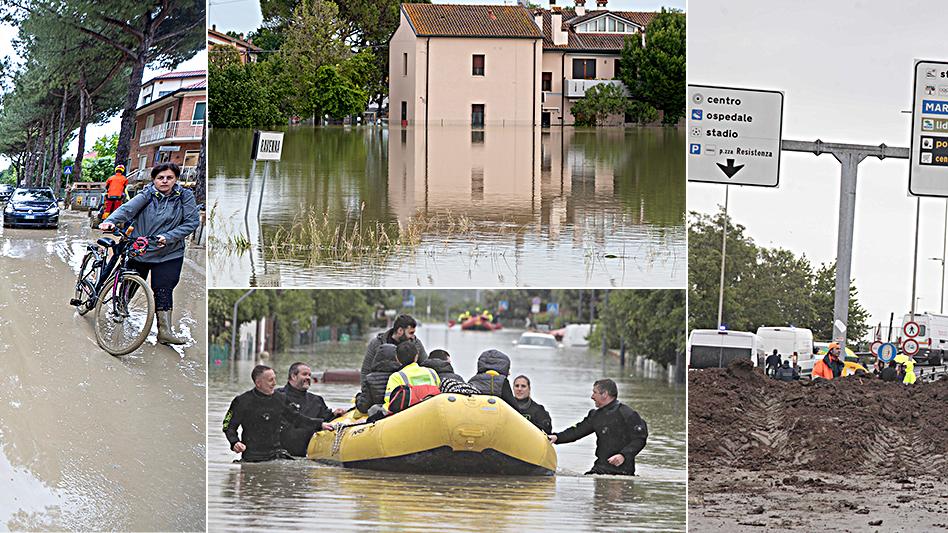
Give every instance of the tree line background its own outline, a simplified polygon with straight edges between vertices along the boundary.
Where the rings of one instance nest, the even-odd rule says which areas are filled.
[[[211,126],[227,128],[249,128],[284,124],[293,119],[318,119],[327,116],[335,120],[361,114],[370,104],[380,108],[388,93],[389,41],[400,21],[400,1],[393,0],[260,0],[263,25],[245,37],[263,50],[256,63],[242,64],[236,49],[230,46],[212,46],[209,52],[209,101]],[[683,13],[663,10],[646,29],[648,47],[637,36],[628,38],[621,56],[619,77],[635,96],[631,104],[618,88],[603,86],[593,87],[574,109],[578,125],[595,125],[611,114],[629,113],[638,122],[653,122],[662,109],[664,123],[675,124],[685,115],[685,17]],[[232,37],[242,37],[230,31]]]
[[[724,290],[723,321],[729,329],[754,332],[760,326],[783,326],[792,325],[811,329],[816,340],[832,339],[833,310],[836,272],[835,263],[813,265],[805,255],[797,256],[787,249],[759,247],[745,232],[746,228],[728,217]],[[688,234],[689,296],[688,309],[690,329],[716,329],[720,280],[722,232],[725,217],[723,209],[714,215],[691,212]],[[847,342],[858,343],[869,331],[869,312],[858,302],[858,291],[853,280],[850,290]]]
[[[354,327],[365,335],[386,326],[386,320],[378,317],[378,310],[390,309],[409,314],[427,323],[444,323],[466,310],[488,309],[507,327],[523,327],[527,315],[536,323],[548,324],[555,329],[570,323],[589,323],[593,315],[594,331],[590,339],[591,347],[599,349],[604,330],[608,348],[619,348],[622,341],[631,353],[645,356],[664,365],[675,361],[677,355],[685,351],[685,294],[683,290],[642,290],[510,289],[481,292],[479,303],[473,290],[414,291],[415,305],[411,309],[403,306],[406,293],[401,290],[372,289],[358,290],[258,290],[240,303],[237,322],[241,324],[264,318],[275,324],[277,351],[291,346],[294,335],[308,329],[315,315],[320,326]],[[214,289],[208,293],[208,327],[210,343],[229,345],[233,304],[247,291],[239,289]],[[541,314],[531,314],[532,298],[541,298]],[[552,302],[559,304],[559,312],[556,316],[546,313],[546,305]],[[501,300],[509,303],[506,311],[499,310]],[[430,303],[431,315],[426,313]]]
[[[146,67],[172,69],[205,47],[205,5],[203,0],[165,0],[144,2],[129,0],[118,0],[100,3],[93,0],[7,0],[0,9],[2,21],[19,29],[14,44],[19,59],[4,58],[1,64],[0,153],[12,161],[11,168],[4,171],[4,180],[16,179],[25,187],[50,186],[57,195],[67,182],[63,164],[74,165],[71,181],[91,181],[85,172],[96,173],[83,160],[87,125],[102,123],[121,112],[121,128],[115,139],[102,140],[102,154],[113,159],[111,163],[93,162],[94,168],[124,164],[128,166],[138,98]],[[78,146],[74,157],[68,158],[63,150],[78,136]]]

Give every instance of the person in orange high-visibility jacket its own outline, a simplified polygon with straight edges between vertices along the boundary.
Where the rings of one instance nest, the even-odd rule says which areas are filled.
[[[840,360],[839,355],[840,349],[839,344],[834,342],[829,345],[828,353],[821,359],[816,362],[812,370],[812,379],[822,378],[829,380],[840,377],[844,367],[844,363]]]
[[[104,216],[110,214],[121,206],[125,197],[125,191],[128,181],[124,174],[125,170],[124,164],[115,166],[115,174],[110,177],[106,180],[106,199],[104,205]]]

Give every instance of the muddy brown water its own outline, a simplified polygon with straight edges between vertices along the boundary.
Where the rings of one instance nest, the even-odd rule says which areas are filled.
[[[0,530],[132,530],[189,531],[205,529],[205,363],[204,347],[205,325],[203,250],[191,251],[176,293],[176,327],[192,340],[182,349],[156,345],[154,331],[139,350],[117,359],[97,346],[91,314],[81,318],[68,303],[74,290],[75,276],[87,242],[96,238],[83,215],[66,211],[58,229],[0,229],[0,479]]]
[[[241,361],[210,368],[208,405],[209,463],[208,513],[210,530],[259,530],[313,528],[337,531],[403,530],[476,531],[685,531],[685,487],[684,388],[623,372],[611,358],[603,368],[599,353],[580,348],[546,349],[517,349],[511,343],[519,332],[463,332],[432,323],[418,330],[427,349],[444,348],[451,353],[455,370],[467,379],[475,372],[477,355],[486,348],[497,347],[512,356],[512,375],[523,373],[531,377],[534,398],[548,408],[557,432],[580,420],[593,406],[589,397],[592,382],[604,375],[617,380],[621,400],[636,408],[650,425],[649,443],[636,460],[638,476],[582,476],[594,460],[595,438],[591,436],[575,443],[557,446],[558,468],[555,476],[542,478],[426,476],[349,469],[302,460],[236,465],[220,427],[231,398],[251,387],[252,361]],[[276,356],[271,362],[283,384],[288,366],[296,360],[309,361],[317,372],[329,368],[357,368],[364,354],[364,340],[355,340],[345,345],[319,344]],[[358,385],[318,383],[313,388],[333,407],[349,405]]]
[[[568,128],[490,127],[473,131],[466,127],[395,128],[287,127],[281,163],[275,165],[267,181],[259,218],[257,206],[263,179],[263,164],[257,164],[248,226],[244,220],[251,163],[249,158],[252,129],[215,130],[209,141],[209,196],[213,198],[209,227],[210,286],[514,286],[572,287],[585,286],[683,287],[686,271],[683,130],[668,128]],[[439,222],[424,230],[417,245],[341,259],[319,256],[311,247],[285,248],[279,231],[291,231],[303,211],[328,217],[334,228],[409,226],[411,218],[435,217]],[[253,245],[242,253],[230,243],[236,237],[246,237]],[[466,230],[450,229],[461,216],[470,223]]]

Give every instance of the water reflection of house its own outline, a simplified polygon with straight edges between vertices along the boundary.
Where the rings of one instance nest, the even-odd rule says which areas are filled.
[[[136,126],[132,142],[129,178],[147,179],[153,165],[171,161],[182,167],[183,176],[187,179],[196,169],[205,122],[207,93],[206,70],[173,72],[160,75],[143,84],[136,113]]]
[[[401,4],[401,24],[390,41],[390,124],[486,125],[495,124],[571,125],[574,120],[568,109],[592,86],[602,84],[621,84],[615,77],[621,51],[626,39],[643,39],[644,28],[656,13],[607,10],[607,0],[597,0],[597,10],[585,10],[585,0],[577,0],[574,8],[529,9],[523,0],[515,6],[482,5]]]

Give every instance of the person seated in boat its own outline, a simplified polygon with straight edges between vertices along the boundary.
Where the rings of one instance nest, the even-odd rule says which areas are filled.
[[[454,372],[453,366],[451,364],[451,358],[449,353],[442,349],[437,349],[428,354],[428,359],[419,365],[430,368],[437,372],[441,380],[452,379],[464,382],[462,377]]]
[[[223,430],[233,452],[242,454],[241,462],[260,462],[283,458],[293,459],[281,441],[281,431],[284,425],[289,424],[306,429],[310,434],[320,429],[332,431],[335,427],[325,421],[300,414],[299,410],[288,403],[284,394],[275,391],[276,381],[274,369],[264,365],[258,365],[252,370],[251,377],[254,383],[254,388],[234,398],[223,420]],[[242,432],[238,437],[238,428],[242,428]]]
[[[329,409],[323,398],[309,391],[312,383],[312,372],[310,367],[302,362],[295,362],[289,367],[287,384],[275,391],[284,394],[288,402],[292,405],[298,406],[298,412],[305,416],[327,422],[346,413],[346,408]],[[302,457],[306,456],[307,447],[314,432],[308,427],[297,427],[288,424],[283,427],[280,438],[284,448],[293,456]]]
[[[401,367],[398,371],[391,374],[386,385],[383,408],[389,412],[392,392],[398,387],[410,388],[412,395],[412,404],[416,403],[425,397],[425,391],[431,394],[436,394],[440,392],[439,388],[441,381],[436,371],[430,368],[420,366],[417,361],[419,355],[414,343],[402,343],[397,347],[396,358]]]
[[[548,434],[552,433],[552,423],[550,415],[542,405],[534,401],[531,397],[531,384],[529,378],[523,375],[519,375],[514,379],[513,386],[513,393],[516,403],[515,407],[518,412],[534,425],[545,433]]]
[[[648,435],[647,425],[637,412],[617,400],[617,386],[612,379],[601,379],[594,383],[591,397],[596,407],[580,422],[564,431],[549,435],[550,441],[555,444],[563,444],[576,441],[593,433],[597,435],[596,460],[591,470],[585,474],[610,474],[635,475],[635,457],[645,447]]]
[[[510,357],[498,350],[490,349],[481,353],[478,359],[477,373],[467,382],[483,394],[497,396],[516,409],[516,402],[508,379],[510,368]]]
[[[361,377],[360,381],[364,383],[367,376],[372,370],[378,349],[383,344],[391,344],[398,345],[404,342],[414,343],[418,353],[418,363],[424,362],[428,357],[422,342],[415,335],[417,324],[416,320],[408,315],[400,315],[395,320],[391,329],[382,332],[371,338],[367,345],[366,352],[362,364],[360,372]]]
[[[356,397],[356,407],[360,412],[368,414],[370,409],[374,405],[380,406],[384,403],[386,387],[389,379],[393,372],[400,370],[403,365],[396,358],[397,345],[387,343],[379,346],[371,371],[362,382],[361,392]]]

